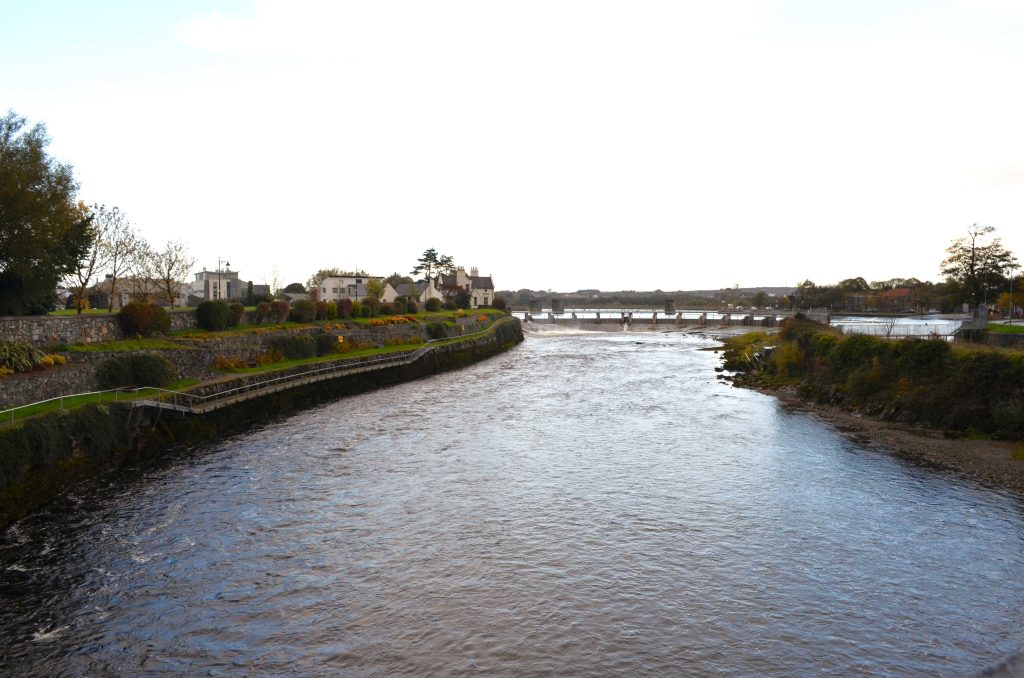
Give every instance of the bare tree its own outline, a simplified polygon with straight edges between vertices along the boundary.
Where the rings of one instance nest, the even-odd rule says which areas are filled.
[[[270,274],[269,280],[265,278],[264,282],[270,286],[270,291],[271,295],[276,296],[282,285],[281,281],[282,279],[278,267],[274,265]]]
[[[68,283],[74,294],[73,300],[77,309],[77,313],[81,314],[86,303],[86,291],[92,284],[95,277],[106,264],[106,250],[105,241],[107,237],[107,223],[103,221],[102,216],[106,210],[105,206],[94,205],[90,208],[82,206],[81,210],[86,217],[91,213],[93,217],[88,226],[91,239],[91,243],[83,258],[78,261],[77,266],[67,277]]]
[[[154,274],[154,260],[155,256],[152,248],[146,240],[140,238],[139,245],[134,255],[128,260],[129,286],[129,295],[132,301],[144,303],[152,303],[155,291]]]
[[[154,252],[151,258],[153,275],[159,294],[165,298],[172,309],[174,308],[176,294],[185,279],[190,273],[195,263],[195,258],[190,256],[184,243],[177,241],[170,241],[165,244],[164,249]]]
[[[135,259],[143,253],[145,242],[134,229],[126,215],[116,206],[109,210],[102,205],[97,213],[95,221],[105,223],[106,236],[103,244],[105,251],[106,264],[110,282],[108,310],[112,312],[117,292],[117,285],[132,269]]]
[[[899,317],[895,315],[884,317],[881,324],[885,337],[890,339],[898,323]]]

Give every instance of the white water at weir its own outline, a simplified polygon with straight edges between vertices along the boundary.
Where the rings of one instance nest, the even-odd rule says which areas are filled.
[[[1024,645],[1024,501],[853,442],[806,414],[786,412],[769,396],[730,387],[715,378],[718,356],[702,349],[714,343],[694,334],[540,332],[510,352],[456,372],[329,403],[215,443],[81,487],[46,511],[18,523],[0,536],[0,673],[27,676],[163,673],[227,675],[883,675],[964,675]]]

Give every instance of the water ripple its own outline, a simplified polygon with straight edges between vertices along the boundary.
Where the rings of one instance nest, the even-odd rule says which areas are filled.
[[[697,675],[957,675],[977,668],[1024,643],[1024,507],[1020,501],[855,444],[810,417],[785,412],[766,396],[731,388],[711,377],[718,358],[702,349],[709,342],[689,335],[580,334],[537,335],[513,352],[458,372],[327,404],[240,436],[94,483],[0,537],[0,672],[26,676],[143,673],[231,675],[573,675],[644,674]]]

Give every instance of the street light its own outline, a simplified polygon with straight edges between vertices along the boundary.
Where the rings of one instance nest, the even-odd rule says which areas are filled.
[[[1013,295],[1013,272],[1014,268],[1011,264],[1010,268],[1009,285],[1009,293],[1011,304],[1011,311],[1009,320],[1008,324],[1012,325],[1013,320],[1015,316],[1015,301]]]
[[[222,261],[220,257],[218,257],[218,265],[217,270],[218,274],[217,299],[221,299],[223,297],[221,283]],[[230,266],[230,262],[224,259],[223,265],[228,267]]]

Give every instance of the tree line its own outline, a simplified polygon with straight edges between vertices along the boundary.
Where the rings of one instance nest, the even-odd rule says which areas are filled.
[[[122,209],[99,204],[88,205],[77,197],[79,187],[71,165],[52,158],[46,151],[50,141],[43,123],[29,127],[25,118],[9,110],[0,120],[0,315],[43,314],[55,308],[55,289],[62,284],[72,290],[71,304],[80,311],[87,306],[87,291],[98,277],[108,280],[109,307],[112,311],[119,283],[129,285],[129,291],[135,298],[163,298],[173,307],[180,282],[189,275],[195,261],[181,241],[169,241],[161,247],[151,245],[140,235]]]

